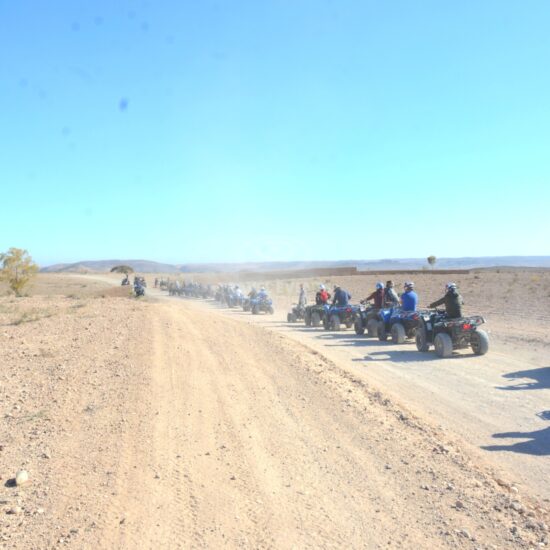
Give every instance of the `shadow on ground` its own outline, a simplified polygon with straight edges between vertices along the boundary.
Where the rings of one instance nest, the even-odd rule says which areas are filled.
[[[509,386],[500,386],[496,388],[509,391],[522,390],[550,389],[550,367],[539,368],[514,372],[505,374],[504,377],[513,380],[525,378],[533,380],[530,382],[525,382]]]
[[[507,445],[499,445],[483,446],[482,448],[489,451],[506,451],[539,456],[546,456],[550,455],[550,426],[539,430],[528,432],[507,432],[494,434],[493,437],[499,439],[526,439],[528,440]],[[543,411],[537,415],[545,420],[550,419],[550,411]]]

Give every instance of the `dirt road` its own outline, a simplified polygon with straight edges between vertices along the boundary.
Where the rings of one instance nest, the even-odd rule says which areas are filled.
[[[525,494],[496,481],[489,466],[475,460],[437,428],[410,414],[357,376],[315,350],[275,332],[181,300],[150,302],[109,298],[78,302],[54,311],[51,300],[39,305],[49,311],[30,324],[6,323],[2,328],[2,359],[8,367],[0,379],[7,415],[0,462],[2,476],[22,465],[31,472],[29,487],[13,487],[9,479],[2,488],[1,542],[4,548],[224,548],[530,548],[547,540],[548,512]],[[22,399],[14,397],[14,388],[25,388]]]
[[[500,546],[519,542],[510,536],[505,522],[515,520],[504,507],[508,497],[459,453],[444,451],[437,434],[428,431],[321,356],[272,332],[209,314],[198,315],[195,309],[180,303],[154,306],[155,314],[138,353],[150,367],[148,399],[140,405],[141,422],[128,431],[117,473],[117,495],[110,514],[114,520],[102,534],[100,546],[129,548],[186,547],[318,548],[449,547],[496,543]],[[466,509],[455,506],[459,500]]]
[[[394,345],[390,342],[382,343],[375,339],[357,336],[352,329],[335,333],[305,327],[300,322],[292,326],[285,321],[286,312],[278,310],[274,316],[253,316],[248,313],[219,307],[214,303],[193,302],[196,307],[213,309],[248,323],[254,323],[306,344],[371,383],[427,421],[459,436],[505,472],[516,483],[545,499],[550,499],[550,368],[541,353],[538,357],[526,353],[524,348],[508,345],[493,339],[490,353],[482,357],[475,357],[468,349],[448,359],[436,358],[435,353],[419,354],[413,345]]]

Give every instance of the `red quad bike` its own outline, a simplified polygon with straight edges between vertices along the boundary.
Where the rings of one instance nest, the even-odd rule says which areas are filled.
[[[477,327],[486,322],[484,318],[478,315],[451,319],[447,317],[445,311],[436,309],[421,314],[415,337],[418,351],[427,352],[433,344],[438,357],[450,357],[454,350],[471,347],[475,355],[485,355],[489,348],[489,338],[487,333]]]

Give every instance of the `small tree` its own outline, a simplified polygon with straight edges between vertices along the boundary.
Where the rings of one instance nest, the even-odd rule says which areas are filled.
[[[38,265],[34,263],[31,257],[26,250],[12,247],[7,252],[0,254],[0,278],[6,281],[11,289],[17,296],[21,296],[24,288],[36,274],[38,271]]]
[[[114,266],[110,271],[111,273],[115,272],[116,273],[122,273],[127,274],[132,273],[135,271],[129,266],[124,265],[120,265],[118,266]]]
[[[433,268],[437,260],[437,258],[433,255],[432,255],[427,258],[427,260],[428,264]]]

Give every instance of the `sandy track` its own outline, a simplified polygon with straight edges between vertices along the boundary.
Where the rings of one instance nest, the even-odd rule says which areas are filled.
[[[195,310],[180,304],[153,305],[154,317],[140,344],[141,369],[151,377],[139,402],[141,425],[127,432],[117,476],[119,492],[111,507],[112,525],[103,531],[100,547],[155,548],[223,547],[284,548],[379,548],[393,546],[404,548],[472,546],[494,543],[500,546],[516,546],[522,542],[509,534],[508,522],[515,520],[512,510],[504,508],[509,497],[459,453],[440,452],[437,434],[426,431],[395,408],[316,353],[266,330]],[[453,508],[458,499],[466,504],[463,510]]]
[[[476,357],[468,350],[462,351],[447,359],[436,358],[435,353],[419,354],[413,344],[395,345],[356,335],[353,330],[327,333],[321,329],[305,328],[302,323],[288,324],[285,318],[286,312],[277,311],[274,316],[254,316],[235,309],[220,308],[213,302],[190,301],[191,307],[215,311],[247,323],[253,323],[303,343],[374,385],[427,421],[459,436],[498,468],[516,484],[524,486],[527,491],[544,499],[550,499],[550,430],[547,417],[550,400],[548,363],[543,353],[537,356],[526,352],[527,345],[518,347],[501,341],[493,341],[490,353],[482,357]]]
[[[0,514],[0,544],[6,548],[49,548],[63,545],[76,548],[457,548],[527,548],[545,539],[549,514],[526,496],[497,484],[486,466],[473,463],[468,454],[448,441],[443,432],[410,415],[357,377],[316,351],[275,332],[204,310],[184,301],[137,302],[124,298],[92,300],[65,306],[33,324],[3,325],[2,358],[9,367],[1,381],[9,417],[5,420],[0,465],[3,480],[22,464],[31,471],[31,485],[17,489],[6,483],[1,490],[2,512],[21,506],[20,514]],[[16,387],[25,388],[24,399],[10,401]],[[43,407],[43,414],[32,414],[31,407]]]

